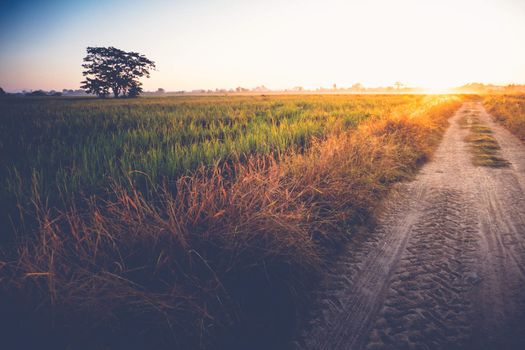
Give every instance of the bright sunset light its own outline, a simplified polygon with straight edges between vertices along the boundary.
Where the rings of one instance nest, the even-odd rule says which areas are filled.
[[[0,85],[9,90],[78,88],[81,71],[79,65],[86,46],[114,46],[143,53],[156,61],[159,72],[145,82],[145,89],[185,90],[265,86],[275,89],[303,86],[309,88],[351,85],[358,82],[368,86],[388,86],[399,80],[403,84],[437,90],[470,82],[504,84],[525,82],[525,47],[522,43],[525,33],[525,2],[518,0],[422,0],[322,1],[307,0],[277,1],[206,0],[188,1],[52,1],[26,0],[2,2],[0,13]]]

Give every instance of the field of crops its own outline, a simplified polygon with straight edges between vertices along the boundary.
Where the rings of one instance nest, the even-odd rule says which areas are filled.
[[[9,325],[10,334],[31,334],[26,341],[58,347],[82,348],[197,348],[220,344],[222,348],[252,348],[256,337],[261,348],[270,348],[284,339],[309,285],[317,283],[319,271],[352,233],[356,225],[363,223],[395,182],[410,178],[433,151],[450,117],[461,103],[459,97],[414,95],[320,96],[229,96],[149,98],[126,100],[0,98],[1,201],[4,232],[0,260],[0,306],[5,312],[0,321],[10,320],[15,313],[21,324]]]
[[[490,95],[484,97],[484,104],[488,111],[495,117],[497,121],[501,123],[522,140],[525,141],[525,95]]]
[[[389,115],[396,109],[412,110],[425,102],[424,96],[380,96],[372,97],[355,96],[255,97],[180,97],[153,99],[100,101],[91,99],[24,99],[0,100],[0,150],[3,160],[0,172],[2,180],[2,194],[26,195],[31,192],[30,179],[36,179],[42,196],[51,196],[57,192],[76,193],[81,190],[91,192],[107,184],[108,178],[121,179],[136,171],[142,172],[155,181],[165,178],[172,179],[195,170],[201,164],[210,165],[221,161],[242,159],[251,154],[264,154],[303,149],[314,138],[355,127],[359,122],[372,116]]]

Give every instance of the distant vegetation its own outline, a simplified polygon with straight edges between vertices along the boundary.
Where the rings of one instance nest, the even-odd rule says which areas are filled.
[[[34,97],[54,96],[56,97],[58,96],[62,96],[62,93],[53,91],[52,92],[48,92],[41,90],[36,90],[31,92],[25,93],[25,96]]]
[[[270,348],[285,338],[309,287],[318,282],[318,271],[352,234],[356,225],[363,223],[394,182],[410,178],[419,165],[430,155],[460,100],[452,96],[311,96],[154,98],[135,100],[1,99],[0,104],[0,142],[3,215],[11,214],[8,222],[4,216],[2,227],[14,226],[17,235],[5,233],[0,264],[0,307],[4,333],[16,337],[18,347],[107,348]]]

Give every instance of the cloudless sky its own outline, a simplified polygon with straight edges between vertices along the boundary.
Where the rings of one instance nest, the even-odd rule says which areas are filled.
[[[0,84],[5,90],[78,88],[82,79],[82,61],[87,46],[111,46],[142,53],[157,63],[158,71],[144,81],[145,89],[183,90],[265,86],[275,89],[303,86],[309,88],[332,85],[347,86],[360,82],[367,86],[386,86],[398,81],[414,86],[441,88],[472,82],[504,84],[525,82],[525,1],[519,0],[275,0],[152,0],[146,1],[112,0],[0,0]]]

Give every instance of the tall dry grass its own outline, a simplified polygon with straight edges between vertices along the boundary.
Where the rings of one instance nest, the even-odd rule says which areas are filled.
[[[484,104],[490,114],[494,116],[497,121],[501,123],[522,140],[525,141],[525,95],[489,95],[484,97]]]
[[[363,122],[354,132],[341,133],[316,142],[304,153],[283,155],[279,160],[269,156],[252,156],[247,162],[200,170],[196,173],[158,187],[153,200],[145,198],[140,192],[113,185],[109,199],[86,198],[81,205],[72,204],[67,210],[50,209],[35,194],[33,211],[38,223],[38,230],[18,240],[15,254],[7,255],[0,267],[4,329],[12,335],[24,334],[32,336],[17,340],[20,344],[36,342],[77,349],[112,348],[232,348],[244,346],[243,340],[250,339],[252,348],[268,347],[268,338],[285,338],[287,324],[296,317],[308,289],[319,280],[323,265],[332,259],[334,251],[350,237],[356,224],[363,223],[393,183],[411,177],[419,165],[430,155],[446,125],[446,121],[459,106],[458,99],[449,99],[414,115],[387,116]]]

